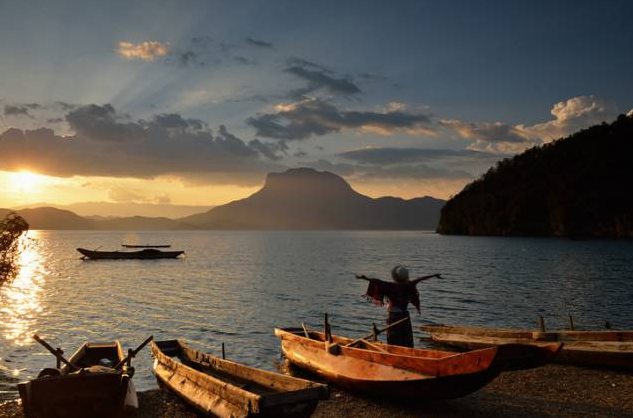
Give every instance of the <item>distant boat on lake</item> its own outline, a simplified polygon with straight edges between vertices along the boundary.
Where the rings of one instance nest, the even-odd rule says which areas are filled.
[[[183,251],[162,251],[152,248],[144,249],[140,251],[102,251],[90,250],[82,248],[77,248],[77,251],[83,255],[83,258],[94,259],[164,259],[177,258],[185,252]]]
[[[126,244],[122,244],[122,247],[129,248],[169,248],[172,246],[169,244],[150,245],[148,244],[140,245]]]

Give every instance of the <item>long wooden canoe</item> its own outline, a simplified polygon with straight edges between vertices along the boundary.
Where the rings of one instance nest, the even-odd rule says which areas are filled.
[[[85,343],[67,360],[80,371],[66,366],[56,369],[44,369],[38,378],[17,385],[22,402],[25,418],[52,418],[119,417],[125,414],[125,402],[130,376],[126,367],[118,370],[98,365],[100,362],[115,365],[125,358],[119,341],[104,343]]]
[[[333,335],[330,348],[336,347],[336,350],[327,349],[323,333],[310,331],[307,338],[302,329],[294,328],[276,329],[274,334],[281,339],[282,351],[289,362],[334,383],[352,390],[396,398],[421,399],[445,399],[461,397],[480,389],[492,380],[501,372],[502,368],[493,366],[499,350],[495,347],[464,353],[459,353],[428,350],[417,350],[417,354],[424,353],[425,357],[414,355],[407,348],[387,345],[370,343],[374,348],[347,346],[353,340]]]
[[[497,328],[490,328],[467,326],[429,325],[419,327],[423,332],[434,333],[459,334],[505,338],[521,338],[548,341],[559,341],[563,342],[576,341],[600,341],[633,342],[633,330],[589,330],[585,331],[557,330],[550,331],[526,330],[521,330]]]
[[[153,245],[145,244],[141,245],[135,244],[122,244],[122,247],[129,248],[169,248],[172,246],[169,244],[161,244]]]
[[[85,258],[94,259],[162,259],[177,258],[185,252],[183,251],[162,251],[154,249],[146,249],[139,251],[97,251],[81,248],[77,248],[77,251],[81,253]]]
[[[193,350],[180,340],[152,342],[151,348],[154,358],[154,369],[157,379],[206,416],[226,418],[261,417],[289,417],[298,418],[311,416],[319,400],[328,398],[328,390],[326,385],[247,366]]]
[[[576,341],[572,340],[564,342],[560,353],[556,356],[555,361],[561,363],[590,366],[608,367],[633,370],[633,343],[629,342],[609,341]],[[431,339],[439,343],[468,350],[490,347],[506,344],[518,344],[544,347],[552,342],[529,338],[512,338],[436,332],[431,332]]]

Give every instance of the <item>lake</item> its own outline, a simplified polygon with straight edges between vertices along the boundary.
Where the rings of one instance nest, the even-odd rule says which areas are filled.
[[[577,329],[602,328],[607,319],[617,328],[633,328],[633,241],[575,241],[559,239],[442,236],[424,231],[326,231],[320,232],[190,231],[131,232],[111,231],[30,231],[20,261],[22,267],[17,278],[0,288],[0,398],[16,397],[15,382],[32,378],[44,367],[54,367],[55,359],[30,337],[36,332],[68,356],[84,341],[120,339],[126,349],[135,347],[151,334],[157,339],[185,338],[195,348],[219,355],[221,343],[225,342],[227,358],[275,371],[281,362],[279,342],[273,335],[274,326],[299,326],[302,321],[310,328],[322,328],[322,313],[328,312],[334,333],[357,337],[370,332],[372,322],[383,324],[386,316],[385,309],[364,301],[366,282],[354,279],[354,272],[388,280],[390,268],[399,263],[410,267],[413,277],[440,272],[445,277],[420,283],[422,315],[413,314],[413,326],[433,323],[536,327],[538,315],[544,316],[548,328],[565,328],[568,315],[573,315]],[[81,260],[76,248],[120,249],[120,243],[166,243],[186,251],[186,258],[174,260],[129,260],[97,261]],[[148,347],[135,360],[135,382],[139,391],[156,387]]]

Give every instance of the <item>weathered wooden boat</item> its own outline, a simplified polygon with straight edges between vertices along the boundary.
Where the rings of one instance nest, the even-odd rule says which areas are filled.
[[[44,369],[38,378],[17,385],[22,402],[25,418],[53,418],[118,417],[123,416],[126,408],[126,397],[131,371],[125,363],[118,370],[113,367],[123,361],[125,357],[119,341],[103,343],[84,343],[68,360],[71,366],[58,364],[56,369]],[[108,363],[111,367],[103,367]]]
[[[309,417],[316,408],[318,401],[328,397],[328,390],[326,385],[247,366],[193,350],[180,340],[154,342],[151,347],[154,358],[154,369],[157,379],[206,416],[226,418],[259,417]]]
[[[276,328],[275,335],[281,339],[282,351],[290,363],[314,373],[327,380],[352,390],[398,398],[421,399],[445,399],[461,397],[480,389],[496,377],[501,371],[517,366],[519,352],[511,348],[507,351],[503,348],[494,347],[463,353],[459,353],[435,350],[423,350],[396,346],[363,340],[358,340],[332,335],[327,340],[324,333],[296,328]],[[528,350],[529,353],[545,357],[548,350]],[[533,356],[525,365],[541,361]],[[560,348],[560,344],[554,344],[556,347],[552,355]]]
[[[122,247],[129,248],[169,248],[172,246],[169,244],[150,245],[148,244],[140,245],[126,244],[122,244]]]
[[[561,363],[590,366],[607,367],[633,370],[633,342],[625,341],[572,340],[566,340],[560,352],[556,357],[554,361]],[[524,337],[524,338],[503,337],[469,334],[446,333],[433,330],[430,334],[432,340],[442,344],[469,350],[496,346],[506,344],[512,344],[531,345],[537,347],[543,347],[551,343],[551,341]]]
[[[508,338],[530,339],[546,341],[559,341],[563,342],[576,341],[602,341],[633,342],[633,330],[554,330],[550,331],[532,330],[521,330],[497,328],[490,328],[467,326],[428,325],[419,327],[423,331],[429,333],[461,334],[491,337]]]
[[[177,258],[185,252],[183,251],[162,251],[155,249],[144,249],[140,251],[98,251],[81,248],[77,248],[77,251],[83,255],[83,258],[94,259],[164,259]]]

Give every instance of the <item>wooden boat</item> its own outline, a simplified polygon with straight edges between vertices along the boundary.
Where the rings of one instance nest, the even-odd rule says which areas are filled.
[[[258,369],[247,366],[193,350],[180,340],[153,342],[151,347],[154,358],[154,369],[157,379],[205,415],[224,418],[261,417],[309,417],[315,409],[319,400],[328,398],[328,390],[326,385]]]
[[[396,346],[362,340],[357,342],[349,338],[332,335],[331,342],[326,343],[325,333],[313,331],[308,332],[300,328],[276,328],[275,335],[281,339],[282,350],[289,362],[310,371],[327,380],[352,390],[399,398],[422,399],[446,399],[464,396],[481,388],[495,378],[501,371],[517,366],[520,353],[513,348],[502,348],[494,347],[463,353],[459,353],[435,350],[423,350]],[[539,363],[534,353],[545,358],[548,350],[528,350],[534,356],[528,360],[526,355],[525,365]],[[555,344],[552,354],[553,357],[561,344]]]
[[[633,370],[633,342],[623,341],[574,340],[572,340],[564,341],[561,352],[556,356],[555,361],[561,363],[590,366],[608,367]],[[431,331],[430,335],[432,340],[443,344],[464,349],[473,349],[497,346],[504,344],[514,344],[531,345],[537,347],[542,347],[552,343],[550,341],[524,337],[520,338],[454,333]]]
[[[105,358],[113,367],[125,358],[119,341],[104,343],[84,343],[68,360],[74,367],[65,366],[54,369],[44,369],[38,378],[17,385],[22,402],[25,418],[53,418],[116,417],[123,416],[125,409],[125,403],[131,371],[126,365],[117,370],[99,365]]]
[[[575,341],[608,341],[633,342],[633,330],[589,330],[585,331],[571,330],[555,330],[551,331],[529,330],[520,330],[466,326],[429,325],[419,327],[423,332],[434,333],[461,334],[491,337],[510,338],[530,339],[546,341],[560,341],[564,342]]]
[[[122,243],[122,247],[129,248],[169,248],[172,246],[169,244],[151,245],[147,244],[143,245],[123,244]]]
[[[96,259],[162,259],[177,258],[185,252],[183,251],[162,251],[154,249],[144,249],[140,251],[99,251],[89,250],[82,248],[77,248],[77,251],[83,255],[83,258]]]

